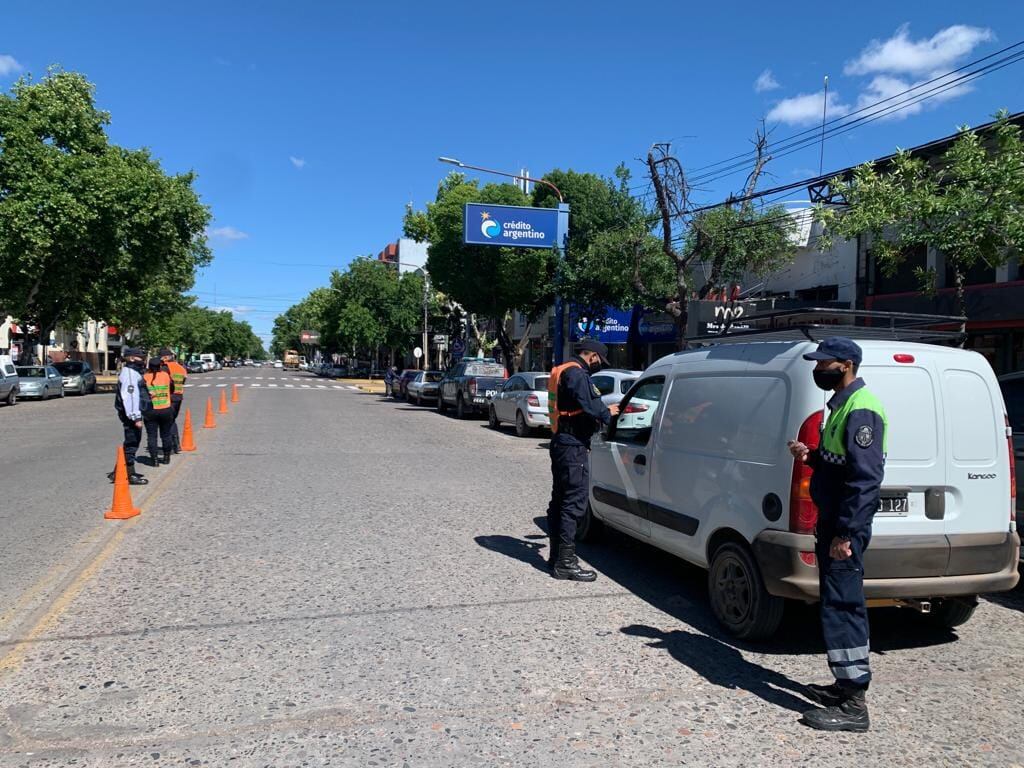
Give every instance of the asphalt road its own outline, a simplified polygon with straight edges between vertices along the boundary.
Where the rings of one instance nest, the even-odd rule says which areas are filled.
[[[154,481],[134,497],[144,514],[127,523],[101,520],[111,492],[105,477],[119,434],[109,395],[0,409],[0,526],[0,766],[45,765],[373,766],[819,766],[1024,765],[1024,676],[1021,672],[1024,592],[986,598],[972,622],[955,632],[940,631],[906,611],[873,611],[872,731],[865,735],[824,735],[798,725],[801,683],[828,678],[813,609],[794,608],[778,638],[761,645],[736,644],[718,632],[707,605],[703,572],[617,535],[581,552],[601,576],[593,585],[554,582],[542,570],[548,461],[543,438],[527,439],[347,389],[316,389],[317,379],[274,371],[260,383],[242,380],[241,399],[212,431],[197,430],[198,451],[147,473]],[[195,407],[230,379],[196,377],[187,396]]]

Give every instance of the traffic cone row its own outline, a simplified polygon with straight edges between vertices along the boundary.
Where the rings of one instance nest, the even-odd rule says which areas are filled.
[[[123,446],[118,446],[112,503],[110,508],[104,514],[104,519],[121,520],[127,519],[140,515],[142,510],[134,506],[131,495]],[[181,441],[181,450],[187,452],[196,451],[190,409],[185,408],[184,426]],[[204,428],[211,429],[216,428],[214,417],[212,398],[208,398]],[[225,391],[221,390],[219,413],[224,414],[228,413]],[[235,403],[239,402],[237,386],[233,384],[231,402]]]

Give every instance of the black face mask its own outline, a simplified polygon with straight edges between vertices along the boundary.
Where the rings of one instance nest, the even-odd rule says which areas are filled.
[[[588,369],[591,374],[595,374],[602,370],[604,366],[600,361],[596,361],[588,364]]]
[[[814,370],[813,375],[814,382],[820,389],[828,391],[835,389],[837,385],[841,382],[845,374],[842,368],[836,369]]]
[[[140,372],[144,369],[144,363],[140,360],[131,360],[127,362],[128,367]]]

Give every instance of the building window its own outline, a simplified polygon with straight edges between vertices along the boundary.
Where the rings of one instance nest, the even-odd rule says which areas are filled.
[[[915,272],[916,268],[927,269],[927,246],[921,245],[907,249],[894,274],[888,275],[884,272],[879,262],[874,258],[874,254],[869,251],[869,257],[873,265],[873,287],[872,294],[882,294],[916,292],[921,290],[921,282]]]
[[[838,300],[838,285],[829,285],[794,291],[797,298],[804,301],[813,302],[829,302]]]
[[[983,261],[981,259],[964,272],[964,285],[977,285],[996,283],[996,270]],[[946,258],[946,265],[945,286],[951,288],[956,286],[956,281],[954,272],[950,260]]]

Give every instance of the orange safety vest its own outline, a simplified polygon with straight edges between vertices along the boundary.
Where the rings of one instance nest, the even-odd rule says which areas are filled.
[[[172,360],[165,363],[171,376],[175,386],[175,396],[182,397],[184,386],[187,376],[187,370],[179,363]]]
[[[571,417],[583,413],[583,409],[578,409],[566,411],[558,409],[558,386],[561,375],[570,367],[582,367],[577,361],[569,361],[553,368],[549,374],[548,389],[548,410],[550,426],[553,435],[558,432],[558,421],[560,417]]]
[[[145,373],[144,379],[151,396],[153,409],[156,410],[163,410],[171,407],[171,392],[173,385],[173,381],[170,375],[162,370],[155,373]]]

